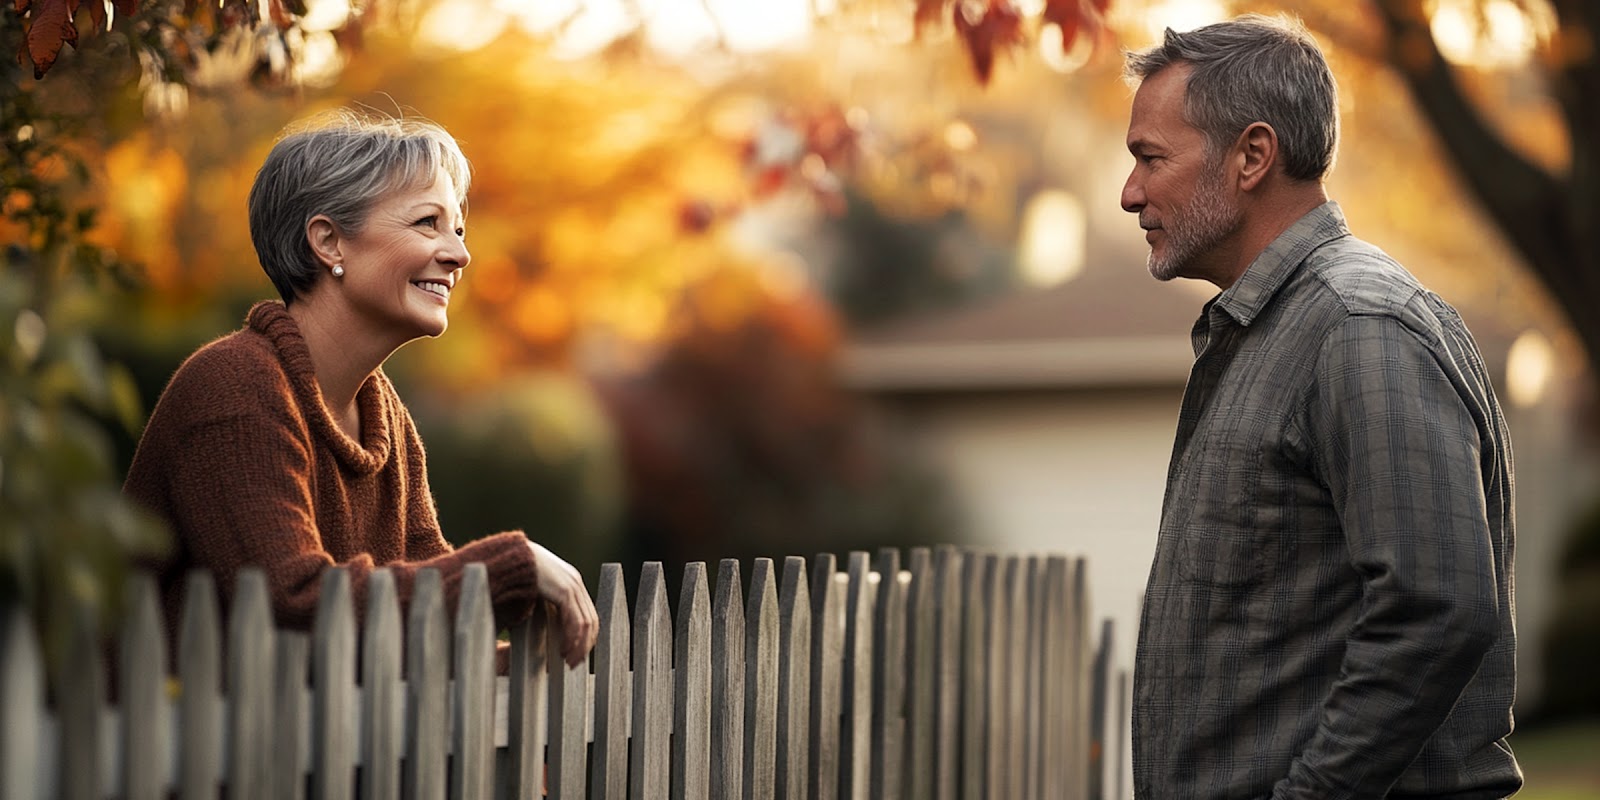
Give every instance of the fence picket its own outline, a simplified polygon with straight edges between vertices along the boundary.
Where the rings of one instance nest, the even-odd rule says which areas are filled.
[[[1086,561],[1080,557],[1073,563],[1068,618],[1068,654],[1069,668],[1073,677],[1069,703],[1073,746],[1068,752],[1074,769],[1067,777],[1070,798],[1089,798],[1090,752],[1093,746],[1089,729],[1089,711],[1090,685],[1088,680],[1089,650],[1089,624],[1087,603]]]
[[[778,800],[806,800],[808,795],[809,741],[806,729],[810,714],[810,684],[812,621],[811,603],[807,582],[805,559],[790,555],[786,559],[779,595],[779,649],[775,779]]]
[[[547,624],[544,603],[538,603],[528,618],[512,628],[508,685],[507,756],[505,769],[498,772],[497,798],[531,798],[540,796],[544,790],[544,776],[548,691],[545,639]]]
[[[745,617],[746,627],[746,707],[744,769],[746,800],[771,800],[775,795],[775,760],[777,701],[778,631],[776,578],[771,558],[757,558],[754,564]]]
[[[362,797],[366,800],[398,798],[400,791],[400,772],[403,749],[403,688],[401,684],[401,629],[397,590],[393,574],[387,569],[378,569],[369,576],[367,584],[366,619],[362,629],[362,671],[363,712],[361,761]]]
[[[745,621],[739,562],[733,558],[720,561],[716,592],[712,638],[712,692],[721,701],[712,707],[710,800],[742,800],[743,792],[744,705],[745,695]]]
[[[841,745],[842,757],[840,783],[842,796],[849,800],[867,800],[871,787],[871,725],[872,715],[873,617],[876,588],[872,583],[869,553],[858,551],[850,553],[847,600],[847,621],[842,688],[843,735]]]
[[[450,790],[452,800],[487,800],[493,785],[493,714],[482,713],[481,709],[491,708],[495,697],[495,640],[486,569],[480,562],[466,565],[462,578],[453,635],[454,663],[453,731]]]
[[[217,795],[221,777],[221,636],[214,580],[207,571],[193,571],[186,577],[179,647],[179,679],[182,692],[179,699],[179,795],[182,800],[213,800]]]
[[[815,556],[811,576],[812,626],[810,740],[808,766],[811,785],[809,795],[814,800],[837,800],[839,789],[839,765],[840,723],[845,606],[836,580],[837,572],[836,557],[828,552]]]
[[[1043,563],[1036,557],[1029,557],[1024,563],[1025,587],[1023,653],[1023,660],[1020,672],[1024,682],[1023,697],[1023,796],[1027,800],[1042,800],[1042,776],[1043,762],[1041,757],[1042,721],[1042,683],[1044,679],[1042,645],[1046,639],[1043,628],[1042,603],[1043,581]]]
[[[6,611],[0,619],[0,697],[0,729],[8,733],[0,739],[0,800],[34,800],[36,789],[44,780],[40,763],[40,737],[33,735],[13,735],[18,731],[29,732],[43,730],[45,718],[45,679],[39,647],[24,609],[19,605]]]
[[[987,796],[988,720],[988,676],[989,618],[985,586],[986,577],[991,573],[994,555],[973,555],[968,558],[962,596],[964,635],[962,649],[963,682],[962,687],[962,800],[981,800]]]
[[[1014,555],[1005,559],[1002,588],[1006,637],[1003,654],[1004,716],[1004,780],[1005,797],[1023,798],[1025,766],[1025,748],[1024,741],[1026,678],[1025,668],[1026,630],[1026,560]]]
[[[674,689],[677,700],[672,745],[672,777],[671,796],[673,800],[697,800],[708,796],[710,781],[710,738],[712,706],[710,596],[706,566],[703,562],[694,562],[685,566],[677,616],[675,651]]]
[[[445,796],[447,784],[447,754],[452,735],[447,709],[451,635],[444,600],[441,574],[434,568],[423,568],[414,575],[406,626],[406,754],[403,769],[403,795],[408,800],[430,800]]]
[[[355,696],[353,683],[356,663],[354,611],[348,572],[341,568],[327,570],[322,580],[313,629],[312,705],[313,717],[312,753],[313,769],[312,796],[314,800],[346,800],[353,793]]]
[[[1065,759],[1067,737],[1064,728],[1067,721],[1062,704],[1063,688],[1071,678],[1066,669],[1064,653],[1066,581],[1065,559],[1052,556],[1046,560],[1041,603],[1041,622],[1043,630],[1042,667],[1045,677],[1042,683],[1040,704],[1042,711],[1040,748],[1044,754],[1041,773],[1041,795],[1046,798],[1062,798],[1066,792],[1060,765]]]
[[[1113,644],[1114,629],[1112,620],[1108,618],[1103,621],[1099,644],[1095,653],[1092,667],[1089,709],[1090,753],[1088,768],[1089,797],[1093,800],[1103,800],[1105,771],[1104,756],[1106,749],[1106,714],[1110,675],[1110,654]]]
[[[305,632],[281,630],[277,635],[274,681],[273,745],[271,767],[274,773],[273,796],[279,800],[300,800],[306,796],[306,773],[310,758],[308,733],[311,719],[307,680],[310,656],[310,638]]]
[[[583,800],[586,792],[586,726],[587,718],[589,661],[587,657],[576,666],[569,667],[560,656],[562,633],[558,625],[553,624],[546,627],[548,647],[546,659],[549,678],[550,706],[555,712],[549,723],[549,796],[558,800]]]
[[[627,791],[629,716],[630,627],[622,564],[608,563],[602,566],[596,602],[601,628],[593,657],[595,666],[594,711],[594,742],[591,783],[597,800],[625,800]]]
[[[75,608],[68,640],[67,656],[62,665],[62,690],[58,695],[57,702],[59,718],[57,754],[59,768],[57,785],[64,800],[100,800],[104,792],[101,758],[104,745],[105,673],[99,645],[99,624],[88,608]]]
[[[906,751],[905,768],[902,772],[904,796],[912,800],[928,800],[932,792],[935,764],[933,751],[936,726],[934,715],[935,672],[939,663],[935,659],[933,573],[931,553],[928,548],[913,548],[909,553],[910,584],[907,588],[906,607],[906,656],[904,667],[907,678],[905,723]]]
[[[128,577],[126,615],[122,628],[118,668],[121,723],[118,735],[122,745],[119,795],[127,800],[155,800],[163,795],[164,766],[170,742],[162,700],[162,680],[166,672],[157,587],[151,575],[140,573]]]
[[[265,576],[259,568],[246,568],[239,572],[228,622],[227,673],[229,758],[227,783],[230,797],[245,800],[271,797],[273,776],[269,756],[273,730],[273,670],[275,655],[275,634]]]
[[[664,800],[669,795],[670,735],[673,722],[672,671],[672,626],[666,598],[665,581],[661,562],[648,562],[643,567],[636,603],[633,651],[634,661],[632,716],[633,738],[630,756],[630,799],[635,800]]]
[[[900,579],[900,552],[892,547],[879,550],[877,565],[878,579],[874,601],[874,638],[873,655],[871,758],[871,796],[880,800],[900,800],[904,756],[903,725],[906,668],[905,645],[905,586]]]
[[[962,716],[961,705],[964,607],[962,603],[967,556],[949,545],[937,550],[932,593],[935,599],[934,647],[936,664],[934,695],[934,766],[933,797],[937,800],[955,800],[960,790],[960,758],[963,752],[960,731]]]

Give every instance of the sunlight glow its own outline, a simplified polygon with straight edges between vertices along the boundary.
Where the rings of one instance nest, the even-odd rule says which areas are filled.
[[[1430,32],[1443,57],[1452,63],[1493,69],[1519,66],[1527,62],[1536,48],[1551,37],[1557,25],[1554,13],[1545,2],[1528,3],[1526,10],[1513,0],[1490,0],[1480,6],[1478,0],[1435,0],[1431,5]]]
[[[1555,356],[1553,348],[1549,341],[1537,331],[1529,330],[1520,335],[1514,342],[1507,355],[1506,376],[1509,398],[1516,407],[1525,408],[1536,406],[1545,395],[1554,372]]]
[[[1025,209],[1019,240],[1018,265],[1021,275],[1028,284],[1040,287],[1054,286],[1071,279],[1081,272],[1085,260],[1086,214],[1082,202],[1073,194],[1060,190],[1049,189],[1038,192],[1030,199]]]
[[[592,54],[641,23],[648,44],[666,54],[683,55],[722,44],[735,53],[776,49],[800,43],[810,34],[811,14],[808,0],[765,0],[757,4],[741,0],[638,0],[632,4],[614,0],[493,0],[494,9],[513,18],[522,29],[537,34],[555,34],[555,54],[565,58],[578,58]]]
[[[1145,2],[1123,2],[1112,5],[1111,19],[1116,27],[1130,34],[1130,39],[1144,38],[1145,43],[1160,42],[1167,27],[1181,32],[1229,19],[1232,15],[1228,3],[1223,0],[1149,0]],[[1128,45],[1139,46],[1140,42],[1128,41]]]

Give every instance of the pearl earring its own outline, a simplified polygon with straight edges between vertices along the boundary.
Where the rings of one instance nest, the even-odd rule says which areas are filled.
[[[344,274],[344,268],[340,265],[335,264],[332,268],[331,273],[336,278],[342,277]]]

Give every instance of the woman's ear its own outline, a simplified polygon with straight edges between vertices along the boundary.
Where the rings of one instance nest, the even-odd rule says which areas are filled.
[[[342,237],[337,226],[326,215],[318,215],[311,218],[306,224],[306,235],[312,253],[324,267],[330,268],[342,264]]]
[[[1251,191],[1258,187],[1269,173],[1275,163],[1278,150],[1278,143],[1275,131],[1271,126],[1263,122],[1255,122],[1248,126],[1240,136],[1239,143],[1242,148],[1243,162],[1239,178],[1241,191]]]

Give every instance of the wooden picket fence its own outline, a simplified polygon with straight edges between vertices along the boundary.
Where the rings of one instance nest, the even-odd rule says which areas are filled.
[[[775,562],[758,558],[745,593],[737,560],[723,560],[713,591],[704,562],[686,565],[677,606],[670,610],[662,565],[644,564],[630,615],[620,564],[605,564],[597,589],[602,636],[588,663],[567,670],[540,613],[510,633],[510,675],[495,676],[495,637],[483,565],[468,567],[452,622],[436,571],[418,574],[408,619],[402,621],[392,576],[382,569],[369,579],[365,624],[357,625],[348,574],[334,569],[325,578],[312,632],[274,630],[262,574],[242,572],[225,626],[206,573],[189,575],[175,671],[169,675],[154,583],[145,576],[133,581],[121,634],[116,707],[107,706],[102,647],[87,621],[75,634],[76,650],[49,697],[37,643],[20,611],[0,617],[0,800],[131,798],[232,798],[553,798],[767,800],[1102,798],[1108,703],[1123,697],[1109,671],[1109,622],[1096,654],[1090,649],[1083,561],[913,548],[904,568],[898,550],[851,553],[842,572],[831,554]]]

